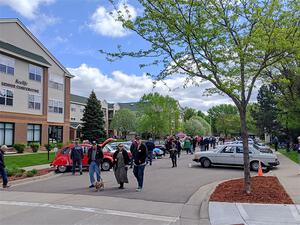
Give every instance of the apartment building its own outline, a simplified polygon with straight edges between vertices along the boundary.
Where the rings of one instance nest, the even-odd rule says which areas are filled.
[[[23,143],[38,142],[43,145],[49,142],[65,142],[69,141],[70,119],[70,79],[73,77],[67,70],[26,27],[17,19],[0,19],[0,145],[4,144],[11,146],[15,143]]]

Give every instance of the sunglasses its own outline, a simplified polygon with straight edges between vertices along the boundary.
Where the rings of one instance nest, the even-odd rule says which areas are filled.
[[[125,147],[123,145],[119,145],[118,147]]]

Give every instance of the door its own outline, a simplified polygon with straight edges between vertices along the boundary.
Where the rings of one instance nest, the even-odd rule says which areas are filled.
[[[235,147],[230,146],[226,146],[217,153],[216,152],[215,162],[213,163],[220,164],[235,164]]]
[[[238,165],[244,165],[243,151],[243,147],[241,146],[237,146],[236,149],[235,160],[235,164]],[[253,155],[251,149],[250,151],[250,146],[249,149],[249,158],[251,162],[252,156]]]

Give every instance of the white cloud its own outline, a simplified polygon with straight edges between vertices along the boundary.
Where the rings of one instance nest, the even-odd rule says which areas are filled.
[[[103,6],[99,6],[96,10],[91,17],[91,21],[87,26],[97,33],[104,36],[115,37],[121,37],[125,36],[129,34],[129,31],[125,29],[120,21],[116,21],[118,14],[117,12],[120,11],[126,20],[127,19],[133,20],[136,18],[137,14],[136,9],[132,6],[128,4],[126,4],[126,9],[123,3],[119,3],[117,10],[112,10],[111,12],[104,7]]]
[[[21,15],[28,19],[32,20],[36,18],[38,14],[37,9],[38,11],[39,6],[43,4],[50,4],[54,2],[56,0],[0,0],[0,5],[6,5],[10,7]]]
[[[218,95],[208,96],[202,96],[205,89],[211,86],[208,82],[203,82],[197,87],[189,85],[185,88],[181,87],[185,80],[183,76],[165,80],[167,86],[160,82],[153,89],[153,80],[149,77],[145,75],[139,76],[126,74],[121,71],[113,71],[110,76],[104,74],[97,68],[83,64],[76,68],[67,68],[75,77],[72,79],[71,92],[75,94],[86,96],[90,94],[91,90],[95,91],[99,99],[104,99],[110,102],[125,102],[138,101],[144,93],[158,92],[164,95],[168,95],[178,100],[181,106],[185,107],[186,106],[206,111],[212,106],[224,103],[232,103],[230,99],[226,97]]]
[[[29,24],[29,30],[33,33],[38,36],[49,26],[51,26],[55,24],[59,21],[59,18],[57,17],[52,16],[43,14],[40,14],[34,21],[30,26]]]

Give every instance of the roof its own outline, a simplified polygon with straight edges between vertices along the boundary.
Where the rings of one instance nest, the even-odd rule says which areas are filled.
[[[64,71],[66,76],[71,78],[75,76],[71,74],[70,73],[58,60],[57,60],[43,44],[32,34],[29,30],[19,19],[15,18],[1,18],[0,20],[0,24],[1,22],[12,23],[17,23],[32,39],[50,58]]]
[[[87,104],[88,98],[86,97],[81,96],[72,94],[70,96],[70,101],[73,102],[84,104]]]
[[[8,51],[32,60],[35,61],[51,66],[51,64],[43,57],[34,53],[28,51],[20,48],[16,46],[10,44],[2,41],[0,41],[0,48],[7,50],[9,50]]]
[[[120,107],[120,109],[125,109],[123,108],[127,109],[130,109],[132,111],[138,111],[138,102],[130,102],[128,103],[118,103]]]

